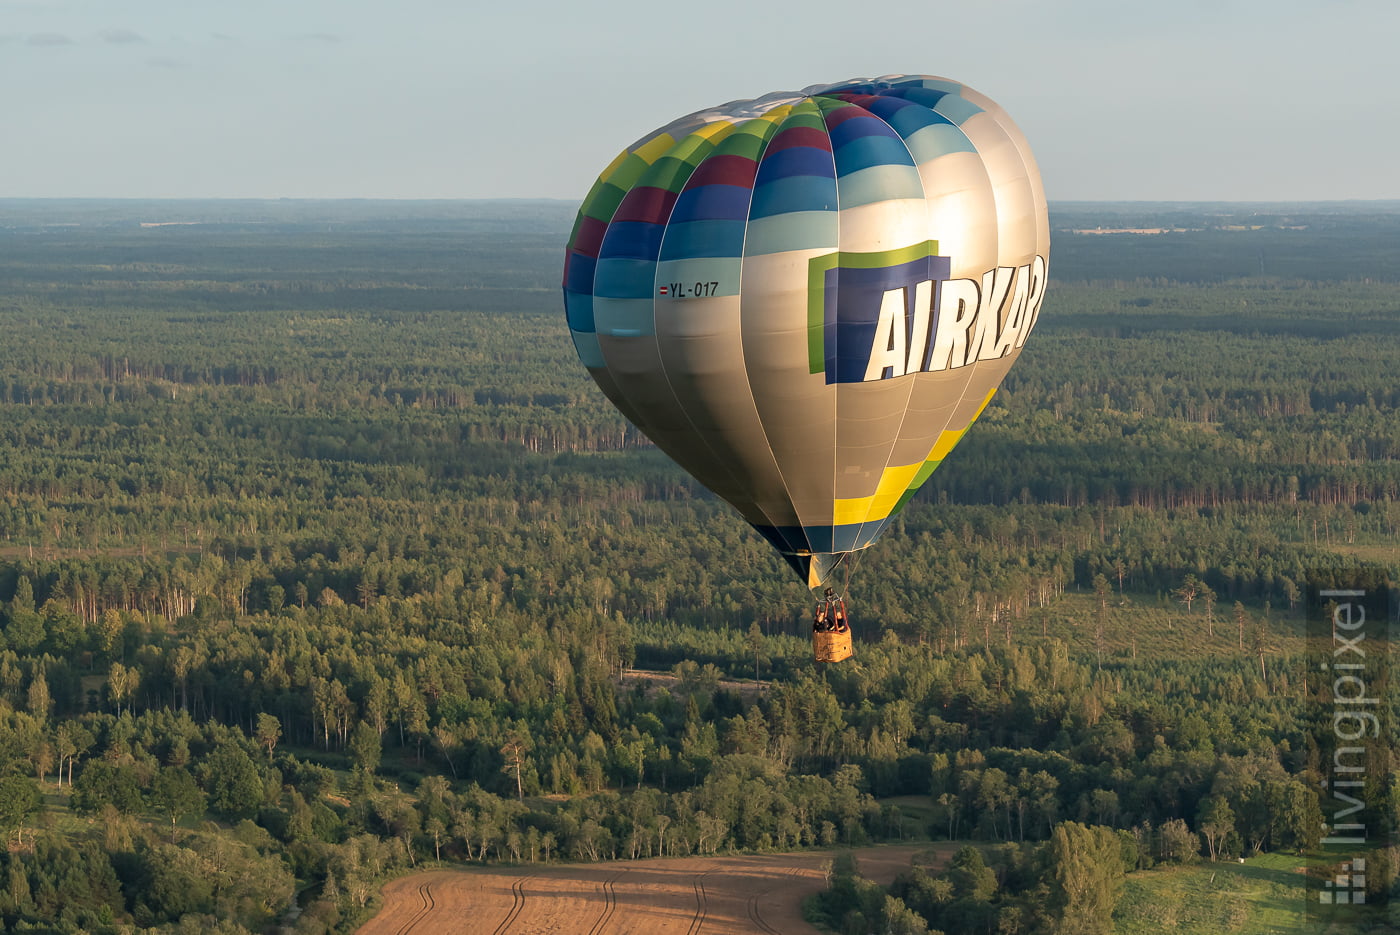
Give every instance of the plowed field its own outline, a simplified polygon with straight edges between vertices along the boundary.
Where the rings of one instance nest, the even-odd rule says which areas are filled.
[[[806,935],[817,931],[801,918],[801,901],[824,886],[823,867],[831,858],[831,853],[807,852],[797,854],[739,857],[675,858],[493,870],[430,871],[401,878],[383,888],[384,908],[358,932],[362,935],[620,935]],[[941,865],[951,854],[952,848],[923,845],[856,849],[861,875],[886,884],[910,864]]]

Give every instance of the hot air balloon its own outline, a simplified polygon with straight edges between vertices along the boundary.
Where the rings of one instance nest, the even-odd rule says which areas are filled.
[[[1049,232],[1044,193],[1030,149],[1021,133],[996,103],[955,81],[922,75],[889,75],[735,101],[680,117],[628,146],[605,168],[581,205],[567,248],[563,287],[568,324],[578,355],[603,392],[630,421],[691,475],[738,510],[812,589],[827,586],[848,557],[870,546],[949,453],[987,405],[1036,323],[1046,284]]]

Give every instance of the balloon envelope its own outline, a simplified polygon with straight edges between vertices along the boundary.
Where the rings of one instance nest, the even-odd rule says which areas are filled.
[[[1034,160],[1021,133],[995,103],[958,83],[938,77],[901,75],[851,81],[727,103],[682,117],[628,146],[602,173],[581,206],[567,249],[563,289],[569,327],[582,363],[621,412],[689,473],[735,507],[786,559],[810,587],[818,587],[849,554],[871,545],[982,412],[1035,325],[1046,283],[1049,237],[1045,198]]]

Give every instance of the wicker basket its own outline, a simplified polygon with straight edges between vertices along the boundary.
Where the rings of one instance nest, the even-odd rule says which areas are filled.
[[[851,632],[849,628],[843,631],[814,631],[813,636],[815,658],[817,662],[834,663],[850,658],[853,654],[853,645]]]

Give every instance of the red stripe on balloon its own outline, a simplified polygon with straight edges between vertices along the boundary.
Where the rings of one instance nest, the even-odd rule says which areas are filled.
[[[613,223],[624,221],[635,221],[664,224],[669,217],[678,193],[664,189],[648,186],[639,186],[629,191],[622,201],[612,219]]]
[[[785,149],[799,147],[809,147],[831,152],[831,146],[828,134],[822,130],[812,127],[797,126],[782,130],[774,136],[765,150],[765,156]]]
[[[703,185],[718,184],[752,188],[757,171],[757,162],[752,159],[742,156],[726,154],[711,156],[703,160],[687,181],[685,189],[692,189]]]
[[[607,223],[598,219],[585,216],[582,220],[572,247],[574,251],[584,255],[596,258],[598,256],[602,241],[607,228]]]

